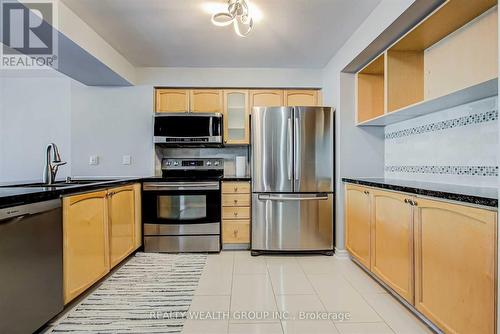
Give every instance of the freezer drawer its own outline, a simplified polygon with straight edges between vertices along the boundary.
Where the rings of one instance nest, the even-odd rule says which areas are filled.
[[[252,198],[252,250],[259,251],[300,251],[333,250],[333,194],[326,193],[293,194],[253,193]]]

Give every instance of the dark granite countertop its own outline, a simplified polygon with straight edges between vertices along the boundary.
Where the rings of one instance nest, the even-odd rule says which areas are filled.
[[[27,185],[35,182],[27,182],[5,183],[0,184],[0,208],[26,204],[58,198],[62,196],[83,192],[102,189],[117,186],[138,182],[142,181],[143,177],[130,177],[128,178],[121,178],[102,180],[96,179],[94,183],[82,184],[77,184],[61,187],[23,187],[22,185]],[[89,181],[89,178],[84,179]]]
[[[448,184],[434,183],[415,181],[409,181],[396,179],[378,178],[342,178],[344,182],[357,184],[397,191],[419,195],[439,198],[456,201],[492,207],[498,207],[498,189],[493,187],[479,187]]]
[[[238,176],[228,175],[224,175],[222,179],[224,181],[249,181],[251,180],[251,176],[237,177]]]

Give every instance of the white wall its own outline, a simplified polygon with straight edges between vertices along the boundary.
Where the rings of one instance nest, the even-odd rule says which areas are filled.
[[[70,79],[54,71],[37,71],[34,75],[30,75],[30,71],[0,73],[0,99],[1,103],[0,114],[0,131],[1,135],[0,148],[0,182],[11,181],[41,181],[45,162],[45,150],[47,145],[52,142],[58,145],[63,160],[69,163],[60,167],[58,176],[63,177],[70,175],[71,166],[70,161],[70,109],[71,105],[70,92]]]
[[[72,102],[71,137],[72,171],[73,176],[97,176],[101,177],[126,176],[147,176],[154,174],[153,123],[153,87],[147,86],[123,87],[119,88],[103,87],[88,87],[73,81],[71,88]],[[99,165],[89,165],[89,159],[92,154],[99,157]],[[131,155],[131,165],[122,165],[122,159],[124,155]]]
[[[188,87],[285,87],[319,88],[323,86],[323,71],[319,69],[279,68],[137,68],[136,78],[138,84],[145,84],[157,86]]]
[[[344,251],[344,193],[341,178],[349,176],[383,176],[384,153],[383,129],[358,128],[354,126],[354,76],[349,74],[341,74],[342,69],[366,47],[410,6],[414,0],[383,0],[374,10],[334,56],[323,71],[323,104],[333,106],[337,109],[336,116],[336,197],[336,250]]]

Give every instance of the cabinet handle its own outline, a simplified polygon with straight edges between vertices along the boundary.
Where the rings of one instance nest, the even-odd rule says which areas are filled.
[[[414,206],[418,206],[418,203],[416,201],[412,201],[411,205],[412,204]]]
[[[238,214],[237,212],[234,212],[234,215],[235,217],[239,215]]]
[[[406,198],[404,200],[405,203],[410,204],[411,204],[409,200]]]
[[[236,205],[238,202],[238,200],[235,199],[234,202]]]
[[[238,234],[238,230],[234,230],[233,233],[235,238],[236,238]]]
[[[364,193],[365,195],[369,195],[369,191],[365,190]]]
[[[234,187],[234,192],[237,192],[238,191],[238,187]]]

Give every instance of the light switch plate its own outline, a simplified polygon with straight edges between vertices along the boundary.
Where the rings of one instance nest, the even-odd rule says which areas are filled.
[[[129,155],[123,155],[122,160],[122,164],[125,165],[130,165],[131,163],[131,156]]]
[[[95,155],[91,155],[89,158],[89,165],[98,165],[99,163],[99,157]]]

